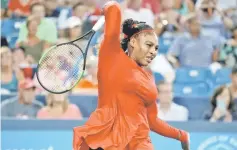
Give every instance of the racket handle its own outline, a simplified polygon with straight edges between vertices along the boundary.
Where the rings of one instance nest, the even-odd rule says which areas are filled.
[[[93,27],[92,30],[97,31],[103,26],[105,21],[105,17],[103,15],[96,23]]]

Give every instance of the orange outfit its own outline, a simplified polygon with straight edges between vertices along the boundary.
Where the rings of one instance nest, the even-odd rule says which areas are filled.
[[[120,35],[121,13],[119,5],[120,4],[114,3],[108,5],[104,8],[105,22],[105,32],[104,39],[102,42],[99,54],[98,75],[98,107],[92,114],[84,126],[76,127],[74,129],[73,146],[74,150],[88,150],[90,148],[95,149],[99,147],[103,148],[105,150],[154,150],[153,146],[149,137],[149,133],[150,129],[158,134],[183,141],[187,141],[187,133],[172,127],[157,117],[157,111],[156,100],[158,95],[155,83],[152,74],[147,71],[136,64],[136,62],[129,58],[124,52],[120,46]]]

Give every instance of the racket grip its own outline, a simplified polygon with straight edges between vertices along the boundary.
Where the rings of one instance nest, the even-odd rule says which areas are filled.
[[[105,17],[103,15],[96,23],[93,27],[92,30],[97,31],[103,26],[105,21]]]

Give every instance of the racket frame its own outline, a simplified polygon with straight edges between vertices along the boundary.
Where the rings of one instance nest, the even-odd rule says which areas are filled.
[[[93,37],[96,32],[97,31],[91,30],[89,31],[83,35],[78,38],[74,40],[69,42],[63,43],[53,46],[47,50],[46,51],[42,56],[38,63],[36,72],[36,76],[39,83],[45,90],[51,93],[56,94],[60,94],[65,93],[71,90],[72,89],[79,83],[83,76],[86,68],[86,61],[87,55],[91,41]],[[47,54],[53,49],[57,48],[58,46],[67,45],[65,44],[70,44],[77,47],[81,52],[83,55],[84,62],[83,65],[83,69],[82,73],[80,77],[74,85],[72,86],[67,90],[59,92],[52,91],[46,88],[42,83],[39,78],[39,73],[38,75],[39,69],[40,64],[45,57],[47,57]],[[83,52],[81,48],[76,44],[74,43],[77,41],[85,37],[90,34],[92,35],[90,36],[86,46],[85,52]]]

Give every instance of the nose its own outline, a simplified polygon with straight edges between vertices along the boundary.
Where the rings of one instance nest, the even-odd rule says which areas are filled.
[[[157,51],[156,48],[153,48],[150,52],[151,55],[157,55]]]

